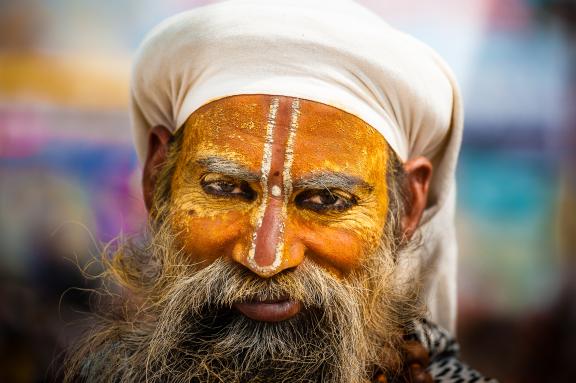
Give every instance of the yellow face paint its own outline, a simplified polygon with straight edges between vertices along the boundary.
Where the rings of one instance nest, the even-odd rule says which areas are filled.
[[[174,173],[171,205],[179,238],[192,261],[208,264],[218,257],[228,257],[244,265],[263,277],[269,277],[285,269],[297,266],[307,257],[337,274],[343,275],[357,267],[364,258],[378,247],[386,219],[388,204],[386,184],[387,142],[377,131],[359,119],[336,108],[310,101],[278,96],[256,95],[241,95],[215,101],[194,112],[186,122],[181,155]]]

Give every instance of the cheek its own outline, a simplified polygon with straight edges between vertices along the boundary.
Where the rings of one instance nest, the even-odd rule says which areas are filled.
[[[224,256],[231,256],[236,247],[242,246],[243,242],[247,242],[249,236],[250,218],[248,214],[237,212],[228,212],[216,216],[208,217],[203,217],[191,216],[186,213],[176,214],[174,219],[175,229],[177,233],[177,238],[183,249],[193,262],[205,261],[212,262],[217,258]]]
[[[356,231],[341,227],[333,227],[311,222],[304,223],[300,222],[294,224],[296,234],[306,249],[306,256],[311,257],[315,262],[339,275],[344,275],[357,268],[373,246],[366,241],[364,235],[359,235]]]

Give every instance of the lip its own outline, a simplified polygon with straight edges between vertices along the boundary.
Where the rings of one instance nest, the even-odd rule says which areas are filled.
[[[244,302],[237,302],[233,304],[234,308],[247,317],[254,320],[266,322],[280,322],[292,318],[300,312],[302,308],[301,302],[295,300],[285,299],[279,300],[250,301]]]

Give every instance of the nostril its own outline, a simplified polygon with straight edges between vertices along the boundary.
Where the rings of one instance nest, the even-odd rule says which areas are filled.
[[[242,263],[238,263],[238,266],[244,276],[250,276],[248,275],[255,276],[253,275],[261,276],[253,270],[246,264]]]
[[[294,265],[296,266],[289,267],[283,270],[279,273],[276,275],[280,275],[289,274],[295,272],[299,266],[300,265]]]

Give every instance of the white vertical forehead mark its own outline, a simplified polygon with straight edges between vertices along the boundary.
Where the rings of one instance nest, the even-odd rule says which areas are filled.
[[[300,112],[300,99],[293,99],[291,107],[291,114],[290,125],[286,147],[283,168],[283,187],[284,197],[282,209],[282,223],[280,236],[275,253],[275,259],[273,265],[280,265],[284,249],[285,238],[284,235],[285,222],[287,218],[287,207],[289,199],[292,193],[292,183],[291,170],[294,158],[294,145]]]
[[[266,209],[268,200],[268,181],[271,168],[273,144],[274,142],[274,131],[276,124],[276,119],[280,102],[278,97],[272,99],[269,108],[265,141],[263,149],[263,154],[261,166],[261,176],[262,198],[261,203],[258,209],[256,223],[254,231],[252,235],[251,244],[248,256],[248,263],[252,268],[265,271],[263,267],[259,266],[255,260],[255,254],[257,234],[261,226]]]
[[[300,99],[294,99],[292,103],[291,117],[290,126],[286,147],[284,164],[283,172],[284,194],[285,203],[287,203],[289,197],[292,191],[292,187],[291,170],[293,162],[294,156],[294,145],[300,112]]]

